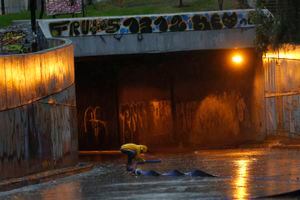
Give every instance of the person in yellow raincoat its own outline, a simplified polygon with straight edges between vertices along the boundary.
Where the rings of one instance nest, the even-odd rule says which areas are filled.
[[[126,169],[128,170],[126,171],[130,171],[134,170],[133,163],[133,161],[139,162],[143,162],[145,160],[139,156],[143,153],[146,153],[148,149],[146,145],[139,145],[132,143],[128,143],[121,146],[120,151],[128,156],[127,165]]]

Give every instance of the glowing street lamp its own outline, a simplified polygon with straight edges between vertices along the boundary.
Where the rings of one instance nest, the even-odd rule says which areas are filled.
[[[245,61],[246,63],[246,58],[244,54],[245,53],[243,53],[239,51],[235,51],[230,54],[228,59],[229,63],[228,63],[230,68],[234,69],[235,70],[239,70],[237,71],[244,70],[246,68]]]
[[[237,65],[241,65],[244,61],[244,59],[242,55],[240,54],[234,54],[232,57],[232,62]]]

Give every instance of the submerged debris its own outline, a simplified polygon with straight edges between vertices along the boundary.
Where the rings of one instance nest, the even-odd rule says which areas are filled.
[[[190,172],[184,173],[178,170],[172,170],[168,172],[162,173],[157,172],[153,170],[145,170],[137,169],[133,171],[134,174],[140,176],[140,175],[145,176],[169,176],[176,177],[183,176],[200,177],[216,177],[216,176],[209,174],[203,171],[197,169]]]

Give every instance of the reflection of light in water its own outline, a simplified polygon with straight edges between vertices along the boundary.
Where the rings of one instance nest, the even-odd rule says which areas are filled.
[[[80,186],[81,186],[79,182],[69,182],[71,183],[66,183],[60,184],[45,190],[42,193],[42,198],[43,200],[54,199],[59,199],[72,200],[76,199],[80,200],[81,198],[81,193]]]
[[[242,199],[247,199],[248,194],[248,190],[247,186],[248,176],[249,164],[250,160],[238,160],[234,162],[237,166],[236,173],[235,177],[233,181],[234,191],[233,195],[235,199],[244,200]]]

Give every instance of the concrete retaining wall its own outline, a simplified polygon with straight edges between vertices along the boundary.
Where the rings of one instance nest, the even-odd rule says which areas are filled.
[[[266,114],[267,130],[268,134],[273,135],[283,135],[293,137],[300,137],[300,83],[299,79],[300,73],[300,46],[289,46],[284,49],[279,50],[279,53],[274,53],[270,52],[264,59],[265,79],[266,91],[265,95],[266,101]]]
[[[43,33],[47,38],[62,37],[72,40],[75,46],[75,56],[80,57],[106,55],[141,54],[146,53],[160,53],[197,50],[216,49],[249,48],[254,47],[255,27],[252,23],[251,16],[255,10],[251,9],[245,10],[237,10],[215,11],[184,13],[160,14],[128,16],[98,17],[80,18],[56,19],[40,20],[39,24]]]
[[[67,165],[73,164],[77,162],[77,133],[76,110],[76,102],[74,76],[74,68],[73,47],[70,42],[65,41],[62,45],[40,52],[27,54],[0,56],[0,165],[0,179],[21,176],[31,173]]]
[[[159,33],[136,35],[125,35],[121,38],[110,36],[94,37],[90,36],[86,37],[76,37],[70,38],[76,47],[75,50],[75,56],[78,57],[90,56],[105,55],[139,54],[146,53],[162,53],[166,52],[189,51],[193,50],[218,49],[245,48],[253,47],[253,41],[255,34],[255,29],[247,29],[243,30],[236,29],[232,30],[228,30],[208,31],[204,32],[200,31],[169,33]]]

